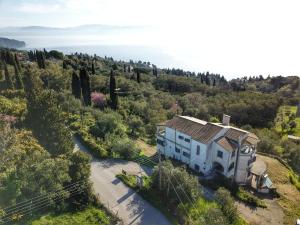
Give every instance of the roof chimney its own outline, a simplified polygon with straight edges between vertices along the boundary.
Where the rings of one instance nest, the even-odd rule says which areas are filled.
[[[225,114],[223,114],[223,117],[222,124],[226,126],[229,126],[230,120],[230,116]]]

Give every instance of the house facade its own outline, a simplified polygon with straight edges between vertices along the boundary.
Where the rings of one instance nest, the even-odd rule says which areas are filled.
[[[212,123],[186,116],[176,116],[162,125],[158,125],[157,130],[157,148],[158,152],[168,158],[172,158],[181,161],[194,170],[205,175],[211,174],[213,171],[220,173],[229,178],[233,178],[237,183],[244,184],[251,182],[252,177],[251,168],[256,158],[256,146],[259,140],[254,134],[231,126],[229,125],[230,117],[224,114],[222,123]]]

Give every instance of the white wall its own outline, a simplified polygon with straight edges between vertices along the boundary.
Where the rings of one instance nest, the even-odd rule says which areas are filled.
[[[245,183],[247,180],[249,167],[248,162],[251,158],[254,153],[254,152],[250,154],[242,154],[240,153],[239,157],[237,170],[235,179],[237,183]]]
[[[216,143],[214,142],[212,147],[213,149],[212,166],[214,162],[218,162],[219,163],[223,166],[224,170],[224,175],[226,176],[230,175],[226,172],[228,172],[228,168],[230,164],[231,160],[231,152],[226,150],[222,147]],[[218,157],[217,154],[218,150],[219,151],[223,152],[223,158]],[[232,171],[229,172],[232,173]],[[233,170],[234,172],[234,169]]]
[[[191,149],[191,160],[189,164],[190,168],[195,169],[195,164],[199,165],[200,169],[200,172],[205,173],[207,172],[209,168],[208,168],[206,160],[207,156],[207,145],[204,144],[194,140],[192,140]],[[198,156],[197,153],[197,146],[200,146],[200,153]]]

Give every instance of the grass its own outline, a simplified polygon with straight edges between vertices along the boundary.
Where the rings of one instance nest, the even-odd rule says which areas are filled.
[[[142,151],[144,155],[150,157],[156,154],[157,150],[156,151],[156,146],[150,145],[148,144],[144,141],[140,139],[139,139],[135,140],[135,141],[137,145]]]
[[[276,121],[275,128],[278,133],[282,133],[282,131],[281,125],[282,121],[287,122],[289,121],[289,117],[288,117],[287,113],[292,113],[296,114],[297,108],[297,106],[281,106],[278,111],[277,116],[275,120]],[[297,123],[297,127],[295,129],[291,130],[285,130],[283,133],[285,135],[290,134],[296,136],[300,136],[300,117],[296,117],[295,122]]]
[[[112,221],[110,217],[104,211],[92,206],[89,207],[81,211],[72,212],[68,212],[59,214],[55,213],[50,213],[42,216],[36,219],[29,221],[24,224],[28,225],[72,225],[80,225],[84,224],[89,225],[109,225],[116,222]]]

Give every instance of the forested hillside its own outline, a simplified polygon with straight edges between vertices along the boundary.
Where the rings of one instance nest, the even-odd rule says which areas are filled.
[[[0,79],[0,130],[0,209],[13,204],[31,199],[36,196],[58,191],[59,196],[49,196],[49,206],[53,209],[75,209],[97,204],[88,179],[90,172],[89,157],[82,153],[73,153],[73,143],[71,137],[71,132],[81,139],[98,158],[115,157],[129,159],[135,158],[140,151],[134,140],[140,138],[151,144],[155,143],[156,125],[178,114],[187,115],[218,123],[224,113],[231,115],[231,123],[244,129],[250,130],[257,134],[261,140],[258,147],[259,151],[276,155],[287,161],[292,168],[299,173],[300,149],[299,144],[287,139],[286,133],[276,130],[276,119],[280,107],[285,105],[296,106],[300,101],[300,77],[252,77],[227,81],[223,76],[207,72],[198,74],[177,69],[160,69],[148,62],[116,61],[107,57],[91,56],[79,53],[68,55],[55,51],[17,51],[1,50]],[[80,192],[75,194],[68,187],[79,183]],[[3,218],[10,219],[17,215],[17,210]]]

